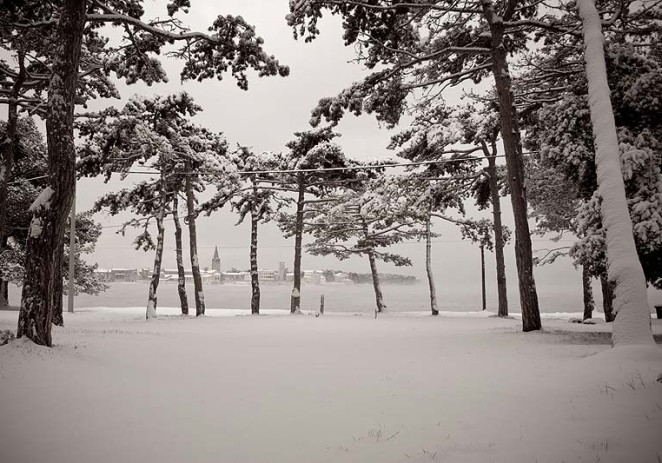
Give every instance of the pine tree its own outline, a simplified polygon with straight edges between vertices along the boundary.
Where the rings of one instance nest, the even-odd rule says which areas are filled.
[[[400,148],[398,155],[414,162],[434,162],[428,168],[420,190],[428,189],[430,197],[430,220],[438,213],[444,219],[447,209],[456,209],[464,216],[464,203],[473,196],[480,209],[492,207],[494,230],[494,246],[488,246],[495,251],[498,295],[498,316],[508,316],[505,268],[503,250],[506,239],[501,221],[500,194],[503,177],[496,165],[498,129],[498,115],[479,103],[454,107],[442,103],[425,108],[418,108],[413,122],[407,129],[392,138],[390,149]],[[481,170],[477,153],[482,153],[487,161],[487,166]],[[431,288],[433,292],[430,264],[426,265]],[[478,226],[478,222],[470,220],[466,224]],[[432,303],[432,312],[435,313],[435,303]]]
[[[62,247],[65,221],[72,203],[75,179],[75,153],[73,127],[73,115],[76,102],[76,81],[80,68],[80,59],[86,27],[96,30],[104,24],[122,27],[124,31],[124,40],[107,61],[104,71],[111,72],[131,83],[141,79],[149,83],[164,80],[165,74],[158,60],[154,58],[169,42],[181,45],[171,53],[185,60],[182,76],[183,80],[221,77],[228,70],[235,78],[240,88],[247,89],[248,82],[247,71],[254,68],[260,76],[287,75],[289,70],[262,50],[262,41],[241,17],[219,16],[210,28],[211,35],[189,31],[175,15],[187,6],[189,2],[175,1],[168,4],[168,19],[143,20],[144,11],[139,0],[118,3],[99,1],[90,4],[85,0],[66,0],[60,3],[45,5],[41,2],[18,2],[2,12],[0,22],[4,34],[19,34],[23,27],[54,28],[54,43],[58,44],[49,55],[51,63],[46,121],[47,130],[50,183],[42,193],[39,203],[34,207],[30,238],[28,239],[26,280],[24,284],[17,336],[27,336],[38,344],[51,345],[50,323],[52,314],[53,287],[56,251]]]
[[[528,221],[522,148],[518,117],[512,92],[508,56],[526,48],[528,31],[542,26],[535,18],[541,3],[480,0],[463,2],[461,7],[451,0],[442,0],[417,4],[389,0],[369,1],[315,1],[302,0],[291,2],[289,21],[296,34],[312,41],[319,33],[317,23],[324,9],[342,16],[345,44],[359,43],[358,59],[370,69],[380,69],[345,90],[335,98],[323,98],[313,112],[312,124],[318,124],[322,118],[336,122],[348,111],[355,114],[374,113],[378,120],[392,126],[396,124],[408,105],[408,98],[420,97],[420,105],[434,105],[436,97],[444,88],[468,81],[479,82],[490,73],[494,79],[507,167],[511,201],[515,220],[515,244],[523,327],[524,331],[538,330],[541,326],[536,288],[533,273],[532,251]]]
[[[124,233],[126,227],[141,227],[143,231],[136,240],[136,247],[155,251],[155,263],[148,298],[147,318],[154,318],[158,300],[156,296],[160,277],[165,228],[164,221],[176,194],[186,194],[187,208],[186,222],[189,227],[191,258],[195,286],[196,316],[204,314],[204,297],[197,255],[195,220],[197,213],[195,192],[204,190],[205,186],[212,182],[220,188],[226,183],[232,184],[235,180],[232,173],[235,169],[227,156],[227,144],[221,136],[191,124],[188,119],[201,109],[187,93],[181,93],[164,97],[159,96],[152,98],[135,97],[120,111],[110,108],[88,118],[80,126],[80,131],[86,142],[81,146],[81,158],[80,169],[83,174],[93,176],[104,175],[107,180],[116,172],[123,173],[136,164],[150,167],[159,173],[159,179],[140,183],[130,190],[109,194],[97,202],[96,209],[108,208],[112,215],[130,207],[140,218],[128,221],[119,232]],[[157,224],[157,242],[153,244],[148,225],[153,221]]]
[[[295,245],[293,285],[290,308],[292,314],[300,313],[301,287],[301,264],[303,248],[304,220],[309,208],[314,204],[324,203],[326,195],[353,178],[353,172],[335,169],[348,167],[356,164],[346,158],[340,147],[331,141],[338,135],[328,127],[315,130],[295,133],[296,138],[286,145],[289,151],[280,156],[279,164],[282,170],[289,171],[277,178],[264,181],[274,188],[294,193],[296,209],[294,215],[281,213],[278,220],[279,226],[286,236],[295,236]],[[310,195],[314,196],[318,199],[306,199]],[[321,169],[329,169],[326,173]]]

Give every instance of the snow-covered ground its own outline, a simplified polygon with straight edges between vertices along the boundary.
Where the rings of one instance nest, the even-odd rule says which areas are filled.
[[[228,316],[236,313],[224,310],[209,311],[212,316],[183,319],[172,309],[158,308],[159,319],[144,321],[144,309],[95,308],[65,315],[66,328],[54,328],[54,349],[40,348],[22,339],[0,348],[0,463],[257,462],[662,462],[662,383],[655,380],[662,371],[662,347],[610,349],[608,325],[573,325],[562,314],[546,315],[544,333],[520,333],[520,321],[492,318],[480,313],[446,314],[435,319],[424,314],[389,314],[376,320],[368,315],[336,314],[317,317],[306,315]],[[0,329],[14,329],[18,312],[0,311]],[[655,333],[662,333],[661,321],[653,320]]]

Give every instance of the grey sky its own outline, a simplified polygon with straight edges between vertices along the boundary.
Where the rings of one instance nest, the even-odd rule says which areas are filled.
[[[133,94],[152,95],[188,91],[204,109],[195,119],[199,124],[224,133],[229,142],[251,146],[257,151],[281,151],[296,131],[307,130],[310,112],[320,97],[334,95],[366,73],[360,65],[350,62],[354,57],[354,49],[344,47],[338,20],[326,19],[321,22],[322,35],[312,43],[295,41],[285,19],[288,9],[287,0],[235,0],[220,2],[197,0],[182,20],[194,30],[205,30],[218,14],[240,15],[256,27],[257,34],[265,39],[265,49],[290,67],[291,75],[286,78],[274,77],[258,79],[255,75],[250,76],[249,92],[241,91],[229,75],[222,81],[188,82],[181,86],[178,78],[180,66],[176,61],[165,59],[164,64],[171,82],[148,87],[141,84],[130,86],[119,85],[123,100],[95,102],[92,107],[97,108],[112,104],[120,106]],[[434,245],[433,263],[439,287],[466,287],[471,291],[480,291],[478,248],[460,240],[460,236],[453,226],[437,224],[434,231],[442,234]],[[198,224],[199,256],[202,266],[209,266],[214,247],[219,246],[223,268],[248,268],[249,229],[246,224],[235,227],[236,217],[224,210],[209,217],[200,217]],[[348,156],[358,159],[394,157],[386,148],[391,132],[378,126],[374,118],[347,116],[336,129],[342,134],[339,142]],[[154,254],[132,250],[132,235],[119,236],[109,227],[100,238],[96,254],[88,260],[98,262],[101,267],[151,267]],[[536,276],[539,291],[549,297],[556,291],[572,291],[580,297],[581,279],[566,259],[560,259],[557,264],[537,269]],[[260,229],[260,267],[275,268],[281,260],[292,268],[293,240],[285,240],[274,225],[268,224]],[[102,192],[128,185],[115,180],[102,186],[100,178],[79,181],[77,203],[78,210],[88,209]],[[358,258],[339,263],[336,259],[304,255],[303,268],[338,268],[350,271],[369,272],[368,262]],[[381,263],[379,271],[407,273],[424,277],[424,243],[401,244],[397,249],[414,260],[414,267],[397,269]],[[516,298],[516,278],[513,248],[511,242],[506,250],[510,298]],[[166,267],[174,267],[174,228],[168,222],[164,262]],[[145,2],[149,14],[165,15],[165,1]],[[488,286],[494,294],[494,256],[487,252]],[[105,227],[120,224],[127,216],[107,217],[97,215]],[[571,243],[554,244],[537,238],[533,248],[567,245]],[[513,228],[508,199],[504,203],[505,223]],[[457,100],[457,92],[446,97]],[[134,175],[128,181],[142,180]]]

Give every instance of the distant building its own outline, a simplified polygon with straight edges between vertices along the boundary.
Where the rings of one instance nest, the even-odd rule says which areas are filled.
[[[214,270],[201,270],[200,275],[203,283],[210,284],[221,283],[222,279],[221,272]],[[177,269],[169,269],[163,268],[161,271],[161,278],[166,282],[172,282],[177,283],[179,279],[179,274]],[[193,282],[193,274],[192,269],[184,269],[185,282]]]
[[[239,282],[250,281],[250,272],[239,271],[237,272],[222,272],[222,280],[225,282]]]
[[[112,269],[109,271],[104,271],[107,279],[104,281],[117,282],[135,282],[138,278],[138,269]]]
[[[213,255],[211,267],[213,271],[214,270],[220,272],[221,270],[221,262],[218,251],[217,247],[215,247],[214,255]]]
[[[327,282],[324,276],[324,271],[320,270],[302,270],[301,280],[303,283],[319,285]],[[289,271],[286,275],[286,282],[293,282],[294,278],[294,273]]]
[[[98,268],[94,270],[95,277],[96,276],[100,282],[112,282],[112,271],[110,270],[105,269],[101,268]]]

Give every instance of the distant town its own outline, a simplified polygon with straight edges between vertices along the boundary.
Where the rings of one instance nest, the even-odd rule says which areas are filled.
[[[357,284],[372,283],[371,275],[330,269],[324,270],[302,270],[302,282],[308,284]],[[251,274],[249,270],[241,270],[234,268],[225,271],[221,270],[221,260],[216,247],[211,263],[211,267],[206,267],[200,270],[201,276],[205,284],[218,284],[249,283],[251,279]],[[115,268],[109,269],[97,268],[94,272],[101,282],[111,283],[147,281],[151,279],[153,270],[149,268],[132,269],[128,268]],[[260,283],[283,283],[292,282],[295,274],[287,268],[284,262],[280,262],[277,269],[258,269],[258,276]],[[415,276],[394,274],[379,274],[383,283],[404,284],[414,284],[419,281]],[[162,268],[160,277],[163,282],[177,282],[179,277],[178,270],[170,268]],[[184,273],[187,282],[194,280],[191,268],[185,268]]]

